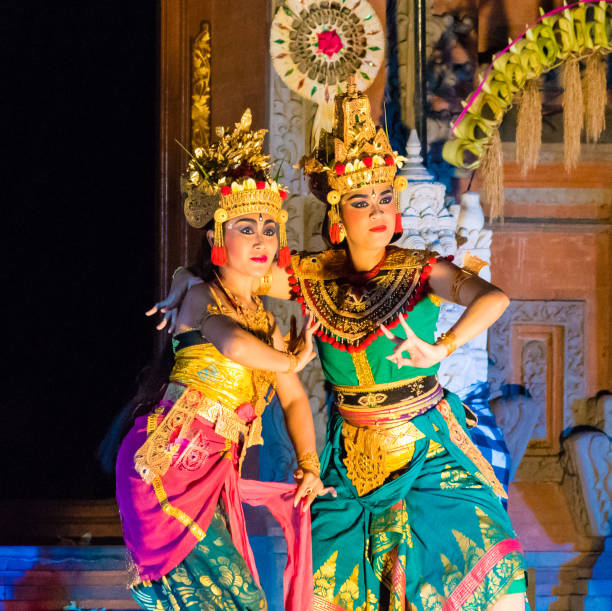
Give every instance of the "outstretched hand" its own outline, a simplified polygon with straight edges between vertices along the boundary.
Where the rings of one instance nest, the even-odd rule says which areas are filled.
[[[303,500],[302,512],[306,512],[316,497],[325,495],[329,493],[336,499],[337,493],[333,487],[325,487],[319,477],[314,473],[310,471],[298,468],[294,473],[294,477],[297,485],[294,501],[294,507],[296,507],[302,498]]]
[[[160,311],[164,316],[160,323],[155,328],[160,331],[167,327],[168,334],[171,334],[175,330],[177,317],[180,305],[189,287],[189,282],[196,277],[183,267],[175,273],[168,295],[163,299],[155,304],[152,308],[145,312],[145,316],[151,316]]]
[[[404,366],[410,366],[418,368],[428,368],[440,362],[446,355],[447,351],[445,345],[431,344],[419,338],[408,325],[403,317],[399,316],[400,323],[404,330],[406,335],[406,339],[401,338],[396,336],[388,329],[384,325],[380,325],[380,327],[386,337],[394,343],[396,347],[392,355],[385,357],[389,360],[394,363],[400,368]],[[402,356],[403,351],[410,353],[408,358]]]

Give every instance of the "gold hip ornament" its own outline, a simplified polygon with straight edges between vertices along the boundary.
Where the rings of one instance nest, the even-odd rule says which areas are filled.
[[[362,496],[383,484],[390,474],[386,466],[386,453],[379,435],[373,430],[353,426],[345,422],[342,426],[342,432],[347,456],[343,461],[347,469],[347,475],[357,490],[358,495]]]

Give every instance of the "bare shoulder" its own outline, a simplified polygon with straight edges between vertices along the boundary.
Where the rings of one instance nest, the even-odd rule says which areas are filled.
[[[441,277],[453,277],[460,269],[458,266],[444,258],[440,258],[432,268],[432,276]]]
[[[188,290],[182,303],[179,313],[177,322],[179,328],[198,328],[203,312],[206,312],[209,305],[214,302],[208,283],[204,282],[193,286]]]
[[[184,301],[185,305],[190,304],[199,307],[206,305],[214,301],[211,292],[209,283],[203,282],[191,287],[187,292]]]

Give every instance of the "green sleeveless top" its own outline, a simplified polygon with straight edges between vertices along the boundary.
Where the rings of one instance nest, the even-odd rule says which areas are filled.
[[[293,255],[291,281],[293,293],[304,309],[308,308],[321,324],[316,338],[321,362],[326,379],[334,385],[364,386],[394,382],[422,376],[436,375],[439,365],[428,368],[398,367],[387,359],[394,349],[394,343],[381,334],[380,325],[384,324],[395,336],[405,339],[405,333],[399,321],[401,315],[418,337],[430,343],[434,342],[440,299],[430,294],[428,279],[432,267],[437,261],[436,253],[403,249],[389,246],[384,261],[369,274],[355,274],[352,270],[345,250],[330,250],[315,254]]]

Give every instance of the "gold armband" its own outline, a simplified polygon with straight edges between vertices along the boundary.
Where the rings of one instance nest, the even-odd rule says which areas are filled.
[[[320,464],[318,456],[316,452],[312,451],[313,452],[307,452],[301,455],[297,460],[298,464],[298,468],[304,471],[308,471],[320,476]]]
[[[456,350],[457,346],[457,341],[455,333],[452,331],[442,334],[436,341],[436,345],[444,345],[447,351],[446,357],[448,356]]]
[[[463,284],[471,278],[473,274],[465,270],[461,269],[457,271],[451,287],[451,300],[455,303],[460,304],[460,292]]]

